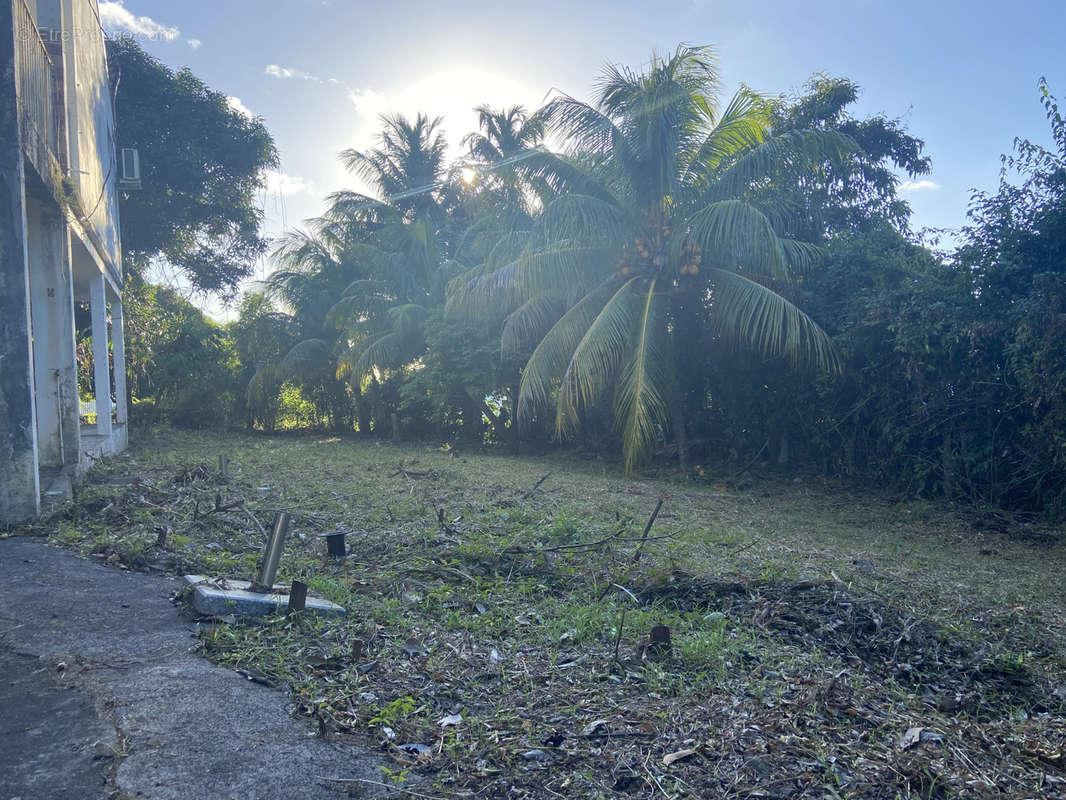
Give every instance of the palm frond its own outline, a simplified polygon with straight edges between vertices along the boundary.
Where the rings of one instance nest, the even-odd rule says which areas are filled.
[[[472,278],[462,291],[454,294],[449,298],[448,309],[450,313],[466,313],[474,316],[491,317],[502,309],[513,309],[532,298],[563,292],[570,298],[579,297],[610,274],[617,252],[617,247],[564,246],[523,253],[519,258],[498,270]]]
[[[268,362],[260,365],[250,379],[246,388],[246,399],[252,408],[264,406],[275,396],[279,385],[283,380],[279,374],[277,364]]]
[[[733,199],[712,203],[694,214],[689,221],[691,233],[704,252],[704,261],[730,266],[741,266],[747,271],[768,275],[780,280],[789,279],[786,253],[768,217],[757,207],[741,200]]]
[[[416,357],[420,349],[404,331],[390,331],[370,340],[361,348],[345,355],[342,361],[350,380],[358,380],[375,369],[384,370],[397,369],[408,363]]]
[[[551,193],[540,198],[545,205],[552,197],[568,193],[577,193],[589,195],[610,202],[619,203],[612,191],[594,174],[580,163],[552,152],[543,147],[539,147],[524,152],[515,158],[514,166],[533,185],[547,188]]]
[[[332,343],[323,339],[312,338],[301,341],[294,345],[281,360],[278,365],[278,374],[285,379],[302,380],[312,380],[324,372],[328,372],[333,361],[332,348]]]
[[[632,325],[636,316],[637,302],[642,295],[639,290],[640,278],[632,278],[621,286],[604,305],[588,327],[575,349],[561,382],[557,402],[556,431],[559,436],[569,435],[579,425],[581,410],[594,403],[611,384],[631,342]]]
[[[529,420],[548,405],[554,382],[560,378],[570,361],[575,349],[591,323],[615,290],[614,280],[610,280],[586,295],[560,318],[540,341],[523,370],[518,395],[517,414],[520,420]]]
[[[811,165],[827,161],[836,162],[848,154],[859,150],[858,146],[851,137],[834,131],[813,129],[786,132],[772,136],[746,152],[717,176],[702,198],[702,202],[707,203],[743,195],[760,181],[766,181],[779,169],[806,164]]]
[[[620,241],[628,227],[632,227],[636,223],[627,212],[616,204],[596,197],[574,193],[568,193],[557,198],[547,205],[537,222],[537,235],[547,242],[578,241],[587,244],[612,244]]]
[[[606,154],[620,148],[627,149],[623,131],[617,128],[611,117],[591,106],[568,95],[562,95],[551,100],[541,111],[540,115],[548,125],[566,139],[574,153],[595,153]]]
[[[688,187],[701,189],[710,184],[715,173],[727,162],[764,141],[769,131],[770,121],[769,106],[763,97],[745,87],[735,94],[720,119],[695,151],[686,157],[685,171],[680,182]]]
[[[776,292],[750,279],[729,270],[711,268],[714,332],[726,342],[748,348],[764,356],[784,356],[796,364],[812,366],[838,372],[841,367],[840,359],[830,338],[807,314]]]
[[[501,354],[519,352],[542,337],[561,316],[563,309],[562,301],[556,296],[533,297],[507,316],[501,334]]]
[[[395,210],[385,202],[379,199],[373,198],[351,190],[338,190],[326,196],[327,209],[324,219],[330,222],[344,221],[360,217],[370,212],[387,216],[395,216]]]
[[[824,253],[821,248],[813,244],[789,238],[782,237],[779,240],[786,257],[790,271],[795,274],[807,274],[824,259]]]
[[[664,310],[664,298],[654,280],[649,282],[635,327],[630,356],[619,373],[615,397],[615,418],[621,429],[625,470],[628,475],[649,451],[669,419],[668,404],[664,395],[670,383],[671,364],[665,339]]]
[[[423,305],[408,303],[391,307],[388,312],[391,321],[396,330],[402,333],[412,334],[417,332],[429,313]]]

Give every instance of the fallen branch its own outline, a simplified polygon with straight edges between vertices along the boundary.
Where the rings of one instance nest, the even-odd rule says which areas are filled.
[[[768,438],[753,458],[743,467],[733,475],[729,482],[735,484],[738,478],[754,465],[762,455],[769,445],[770,442]]]
[[[551,475],[550,471],[544,475],[527,491],[522,495],[522,499],[529,499]]]
[[[536,548],[531,550],[519,547],[512,549],[508,548],[510,552],[527,553],[540,553],[574,549],[593,548],[600,546],[618,538],[622,532],[620,531],[611,535],[595,541]]]
[[[221,501],[221,495],[217,492],[214,499],[214,507],[208,511],[208,514],[213,513],[225,512],[242,507],[246,501],[244,498],[223,505]]]
[[[459,532],[446,521],[444,508],[439,506],[437,515],[438,523],[440,530],[445,534],[449,536],[457,536]]]
[[[632,559],[633,564],[638,564],[642,556],[643,549],[649,533],[655,521],[664,502],[664,498],[660,496],[654,509],[646,525],[639,545]]]
[[[620,664],[619,654],[619,650],[625,618],[628,608],[623,607],[619,623],[617,629],[614,645],[614,661]],[[617,583],[610,583],[600,599],[602,599],[611,588],[615,588],[629,596],[639,608],[641,604],[640,601],[635,595],[622,585]]]
[[[247,507],[244,501],[241,501],[240,507],[251,520],[262,534],[265,539],[268,535],[267,532],[251,511]]]

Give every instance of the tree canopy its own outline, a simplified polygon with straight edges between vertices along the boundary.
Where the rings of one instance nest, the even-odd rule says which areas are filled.
[[[260,231],[262,216],[256,194],[265,184],[265,170],[277,166],[277,155],[273,140],[260,118],[250,118],[234,108],[223,93],[210,89],[186,67],[175,72],[142,50],[131,38],[107,40],[109,72],[115,97],[117,147],[135,147],[139,152],[143,188],[120,193],[120,212],[124,258],[127,267],[142,272],[154,259],[179,272],[196,291],[231,298],[268,246]]]

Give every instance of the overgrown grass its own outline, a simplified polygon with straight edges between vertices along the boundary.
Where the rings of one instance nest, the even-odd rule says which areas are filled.
[[[948,506],[863,495],[812,479],[750,478],[740,486],[712,474],[697,482],[624,478],[608,464],[558,457],[518,458],[423,445],[398,446],[325,437],[213,436],[163,430],[95,471],[73,507],[41,527],[57,541],[113,563],[160,571],[200,571],[223,578],[251,576],[273,513],[284,508],[295,515],[280,578],[305,580],[315,593],[349,608],[344,620],[278,617],[254,625],[203,621],[202,645],[209,658],[271,684],[287,686],[321,733],[381,745],[396,764],[388,778],[439,796],[557,797],[748,796],[845,797],[1052,796],[1066,786],[1062,750],[1066,693],[1063,653],[1064,545],[1058,531],[1016,526],[1015,536],[976,531],[968,514]],[[351,554],[341,562],[327,558],[321,532],[347,529]],[[646,518],[661,495],[664,506],[636,562]],[[899,739],[914,726],[936,735],[904,748]],[[669,627],[669,648],[649,645],[653,626]],[[220,482],[215,466],[222,452],[231,459],[229,484]],[[694,751],[666,765],[665,754]]]

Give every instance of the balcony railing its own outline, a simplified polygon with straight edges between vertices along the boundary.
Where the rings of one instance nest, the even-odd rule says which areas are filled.
[[[49,179],[52,159],[61,166],[66,162],[62,120],[63,102],[62,84],[31,12],[24,0],[13,0],[18,71],[18,96],[23,144],[42,177]]]

